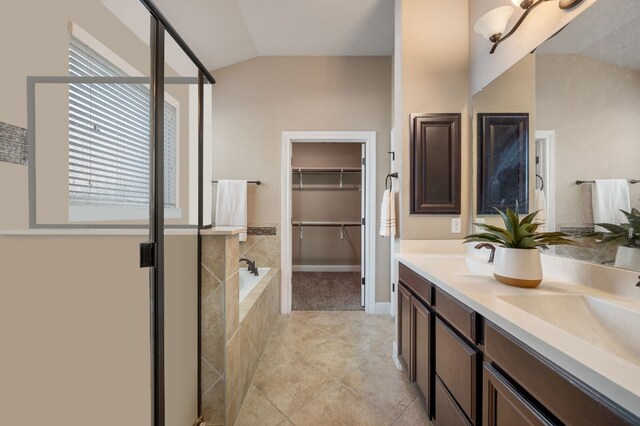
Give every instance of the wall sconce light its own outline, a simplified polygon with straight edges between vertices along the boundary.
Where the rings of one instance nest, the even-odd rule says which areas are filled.
[[[488,12],[477,21],[474,27],[474,31],[489,40],[493,45],[490,51],[490,55],[494,53],[498,45],[513,35],[532,10],[541,4],[552,0],[511,0],[515,6],[524,9],[524,13],[520,17],[513,27],[505,34],[507,24],[513,13],[514,9],[510,6],[499,7]],[[559,0],[559,7],[564,10],[572,8],[578,5],[583,0]]]

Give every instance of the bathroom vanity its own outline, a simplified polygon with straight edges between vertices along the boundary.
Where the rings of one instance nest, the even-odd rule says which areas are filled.
[[[562,424],[585,425],[640,425],[640,364],[639,333],[624,333],[640,324],[640,302],[595,288],[547,276],[538,289],[522,289],[498,284],[490,274],[490,264],[463,255],[423,254],[401,254],[396,256],[400,263],[397,305],[397,360],[412,382],[427,413],[436,425],[549,425]]]

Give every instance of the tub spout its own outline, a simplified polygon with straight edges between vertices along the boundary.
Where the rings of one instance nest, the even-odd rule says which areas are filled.
[[[255,264],[255,261],[252,261],[246,258],[241,258],[240,257],[239,262],[246,262],[248,265],[248,271],[250,271],[253,275],[257,276],[258,274],[258,270]]]

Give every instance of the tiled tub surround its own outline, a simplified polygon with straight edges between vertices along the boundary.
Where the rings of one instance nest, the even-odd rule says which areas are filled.
[[[237,382],[235,393],[231,398],[231,404],[236,404],[228,408],[228,425],[232,425],[244,401],[265,348],[268,339],[271,334],[274,323],[279,315],[280,299],[280,271],[276,268],[271,268],[258,283],[241,303],[239,311],[240,326],[233,339],[234,347],[230,348],[235,352],[227,354],[229,357],[233,356],[237,362],[231,364],[233,369],[228,372],[231,376],[233,382]]]
[[[485,318],[519,340],[550,361],[636,415],[640,415],[640,362],[631,358],[627,352],[621,353],[603,347],[598,341],[608,341],[609,335],[593,324],[577,323],[571,315],[567,315],[573,305],[567,304],[577,297],[590,297],[640,312],[640,288],[636,287],[637,273],[553,256],[543,256],[544,279],[540,287],[535,289],[522,289],[499,284],[489,275],[462,254],[435,253],[397,254],[396,258],[411,269]],[[523,300],[525,298],[538,307],[547,307],[544,320],[508,302],[510,300]],[[544,297],[552,297],[555,304],[550,306]],[[582,332],[583,337],[577,337],[575,330]],[[574,334],[569,333],[565,329],[574,329]]]
[[[257,267],[280,268],[281,258],[281,239],[279,226],[267,225],[262,225],[250,224],[247,230],[247,241],[241,242],[239,248],[241,257],[247,258],[256,262]]]
[[[208,425],[224,425],[228,405],[225,400],[228,364],[227,356],[230,340],[239,328],[238,304],[239,290],[238,257],[238,233],[226,235],[207,235],[202,231],[202,288],[201,293],[202,325],[202,353],[201,366],[202,398],[202,414]]]
[[[278,315],[280,303],[280,270],[272,266],[249,293],[240,304],[239,297],[239,274],[238,261],[240,257],[238,237],[239,228],[202,230],[202,370],[203,416],[207,425],[233,425],[238,412],[246,394],[271,331],[271,327]],[[266,265],[256,258],[257,265],[261,267]],[[254,253],[260,253],[263,246],[258,246]],[[253,244],[259,243],[258,238],[250,239]]]

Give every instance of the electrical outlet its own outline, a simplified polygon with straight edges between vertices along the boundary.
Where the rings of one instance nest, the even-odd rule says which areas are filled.
[[[482,224],[486,223],[486,221],[484,217],[477,217],[474,222],[475,223],[482,223]],[[475,224],[474,226],[474,233],[482,232],[483,230],[477,226]]]
[[[459,217],[455,217],[457,218],[452,218],[451,227],[451,233],[461,233],[461,218]]]

